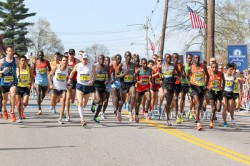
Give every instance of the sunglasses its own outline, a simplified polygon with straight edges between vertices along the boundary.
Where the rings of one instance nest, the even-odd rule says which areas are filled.
[[[158,60],[158,62],[161,62],[163,60]]]

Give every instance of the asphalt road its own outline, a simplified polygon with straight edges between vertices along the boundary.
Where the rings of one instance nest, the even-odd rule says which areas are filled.
[[[193,120],[186,120],[181,124],[177,124],[172,120],[173,127],[167,127],[165,121],[156,119],[146,122],[141,114],[140,124],[133,122],[129,122],[125,110],[123,114],[123,123],[118,123],[113,114],[111,103],[107,110],[107,119],[104,120],[100,119],[101,123],[97,124],[92,121],[93,115],[90,110],[90,104],[84,113],[88,123],[87,127],[81,127],[79,117],[76,106],[72,106],[72,115],[71,122],[66,122],[62,125],[58,125],[57,121],[60,114],[53,114],[49,108],[49,97],[46,97],[42,106],[43,112],[42,116],[37,116],[37,110],[36,101],[31,96],[30,104],[25,111],[26,118],[22,124],[14,123],[9,120],[0,119],[0,146],[1,166],[23,165],[27,166],[62,165],[144,165],[166,165],[170,166],[189,165],[193,166],[200,165],[204,166],[217,165],[223,166],[250,165],[250,113],[236,113],[236,126],[229,123],[229,127],[224,128],[221,118],[221,114],[217,114],[218,118],[213,129],[209,129],[209,120],[202,120],[203,127],[203,131],[196,131],[196,126]]]

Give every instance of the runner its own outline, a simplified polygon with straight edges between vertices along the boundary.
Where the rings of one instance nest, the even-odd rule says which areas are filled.
[[[175,76],[175,81],[174,98],[174,102],[173,100],[174,104],[175,114],[174,118],[181,117],[183,113],[182,111],[180,115],[177,113],[179,112],[178,109],[179,111],[178,102],[179,94],[180,94],[182,89],[181,84],[181,76],[176,73]],[[173,53],[172,56],[172,63],[176,66],[177,66],[178,73],[182,73],[183,71],[184,66],[179,63],[178,62],[179,58],[179,54],[177,53]],[[178,119],[175,120],[178,121]]]
[[[35,81],[35,85],[37,97],[38,109],[38,115],[42,115],[42,113],[41,104],[43,100],[48,89],[48,72],[52,71],[51,70],[51,67],[49,62],[45,59],[44,58],[44,53],[43,51],[39,51],[38,54],[38,58],[39,58],[34,65],[34,70],[36,74]]]
[[[56,101],[59,96],[61,100],[61,105],[60,114],[58,122],[59,125],[63,124],[62,117],[63,112],[64,112],[66,100],[66,95],[67,91],[69,88],[67,85],[67,80],[68,76],[70,73],[69,67],[67,65],[68,61],[68,57],[67,56],[63,56],[61,60],[60,64],[53,68],[51,72],[50,72],[48,76],[50,88],[52,91],[51,100],[51,104],[54,110],[56,110],[55,107],[57,102]],[[66,120],[66,121],[70,121],[70,117],[68,116]]]
[[[125,62],[121,63],[119,66],[119,71],[121,68],[122,74],[123,72],[121,79],[120,77],[121,82],[120,93],[121,100],[119,102],[119,108],[117,113],[118,119],[120,119],[122,106],[124,103],[126,99],[126,95],[128,94],[131,98],[131,103],[129,115],[129,121],[133,121],[133,116],[132,111],[134,106],[135,98],[135,76],[134,78],[135,70],[135,64],[131,62],[131,52],[127,51],[125,53]],[[136,119],[137,122],[140,119]]]
[[[152,67],[152,93],[151,108],[157,112],[158,112],[159,115],[161,115],[161,111],[158,107],[157,109],[158,103],[158,96],[159,90],[161,86],[161,67],[162,59],[163,58],[159,57],[157,59],[157,64]],[[153,114],[152,116],[154,116]]]
[[[152,77],[152,70],[148,67],[147,66],[147,61],[144,57],[143,59],[142,57],[141,62],[142,67],[136,70],[135,75],[137,80],[137,84],[136,91],[137,92],[136,97],[135,114],[136,114],[135,117],[136,123],[139,123],[139,110],[142,99],[144,95],[146,96],[146,100],[145,115],[146,120],[149,120],[150,118],[148,114],[149,105],[150,105],[151,96],[150,89],[150,85]]]
[[[186,79],[190,85],[190,89],[191,89],[190,95],[194,97],[194,99],[196,102],[195,107],[196,117],[195,117],[197,125],[197,129],[198,131],[202,130],[202,127],[200,123],[200,112],[203,104],[204,98],[204,94],[207,88],[207,86],[209,79],[209,75],[206,66],[204,66],[201,64],[200,63],[200,58],[198,55],[194,55],[193,59],[193,63],[189,69],[188,68]],[[188,80],[189,76],[190,78],[190,83]]]
[[[98,106],[95,112],[95,115],[93,119],[95,123],[100,123],[100,122],[97,118],[99,114],[102,109],[102,107],[106,97],[106,86],[110,81],[110,75],[108,69],[109,71],[108,65],[107,67],[104,63],[105,57],[104,55],[99,55],[98,58],[98,63],[95,64],[95,71],[97,75],[96,79],[94,83],[95,91],[95,99],[94,99],[92,104],[98,104]]]
[[[106,85],[106,93],[105,97],[106,95],[105,99],[102,112],[101,117],[104,119],[106,119],[105,112],[108,105],[108,101],[110,96],[111,89],[111,85],[114,81],[115,75],[115,71],[113,67],[114,66],[110,66],[110,57],[106,57],[105,60],[105,65],[108,66],[108,72],[110,76],[113,79],[111,79],[112,81]],[[111,58],[114,59],[114,57]]]
[[[166,104],[164,108],[164,112],[166,112],[167,116],[167,124],[168,126],[172,126],[170,119],[170,106],[173,98],[175,86],[175,82],[174,75],[176,73],[180,74],[178,72],[177,66],[175,66],[172,64],[171,63],[171,55],[167,53],[165,55],[165,62],[162,66],[162,73],[163,77],[162,86],[164,93],[164,95],[166,99]]]
[[[33,82],[34,77],[33,74],[31,67],[27,64],[27,60],[25,56],[20,56],[20,60],[19,61],[20,63],[18,68],[17,69],[18,82],[16,96],[17,109],[19,113],[19,116],[18,123],[22,123],[22,119],[25,119],[24,113],[24,109],[28,104],[30,93],[30,89]]]
[[[77,76],[76,93],[77,98],[78,102],[78,110],[81,120],[82,127],[83,126],[85,126],[87,124],[84,118],[83,113],[84,108],[85,108],[89,98],[91,87],[96,79],[96,77],[95,66],[88,62],[88,55],[85,53],[83,53],[81,63],[76,64],[73,70],[70,74],[68,82],[68,84],[71,84],[74,76],[75,72],[77,72]]]
[[[181,88],[180,105],[180,113],[181,113],[179,117],[178,115],[176,122],[178,123],[176,124],[181,124],[184,120],[184,114],[185,98],[186,94],[190,91],[189,90],[190,87],[186,79],[186,74],[188,70],[189,67],[191,67],[192,57],[194,57],[190,54],[189,54],[187,55],[186,56],[186,63],[183,68],[182,72],[181,83]],[[190,106],[193,106],[192,105],[192,100],[190,100]],[[188,81],[190,81],[190,77],[188,77]],[[189,113],[191,113],[191,107],[190,108]]]
[[[2,104],[3,96],[1,90],[1,84],[0,86],[0,120],[3,116],[2,111]],[[0,59],[2,59],[6,56],[5,55],[0,53]],[[0,81],[2,77],[2,73],[0,73]]]
[[[118,113],[120,97],[120,79],[122,76],[121,69],[118,68],[118,67],[121,63],[122,58],[120,54],[117,54],[113,60],[112,58],[113,62],[112,65],[114,69],[115,73],[115,79],[112,85],[111,86],[112,97],[112,101],[114,108],[114,114],[117,115]],[[122,120],[121,117],[120,115],[120,117],[116,116],[120,122]]]
[[[72,78],[72,86],[67,92],[66,100],[66,104],[65,108],[67,113],[67,118],[71,117],[70,116],[70,105],[74,103],[75,102],[76,92],[77,77],[77,73],[76,71]],[[68,54],[68,66],[70,67],[70,71],[72,71],[75,65],[79,63],[80,62],[79,60],[75,58],[75,50],[73,49],[69,49]],[[63,112],[63,117],[65,117],[64,113]]]
[[[227,112],[229,112],[231,116],[232,123],[234,123],[234,104],[233,93],[235,82],[234,77],[232,73],[233,73],[234,68],[232,64],[228,63],[226,66],[226,72],[224,76],[225,78],[225,85],[223,93],[223,110],[222,115],[224,123],[224,127],[228,127],[227,119]]]
[[[8,46],[5,51],[6,51],[6,57],[0,60],[0,69],[1,69],[0,73],[2,73],[1,84],[1,92],[3,96],[3,102],[2,100],[3,106],[3,116],[6,121],[8,118],[7,108],[6,107],[8,99],[8,94],[10,91],[10,99],[11,109],[10,111],[12,123],[16,121],[15,110],[15,103],[16,103],[15,99],[16,91],[16,87],[18,82],[16,73],[16,69],[18,65],[19,61],[19,60],[14,58],[13,53],[14,55],[14,51],[13,47],[9,46]]]
[[[206,94],[209,101],[211,105],[212,113],[212,117],[211,115],[209,127],[212,128],[213,128],[214,124],[214,118],[217,110],[219,113],[221,110],[221,102],[223,97],[222,94],[222,90],[223,90],[225,86],[225,82],[224,75],[223,73],[218,71],[218,65],[217,63],[213,63],[212,65],[211,63],[211,72],[209,72],[209,76],[208,89],[207,94]]]

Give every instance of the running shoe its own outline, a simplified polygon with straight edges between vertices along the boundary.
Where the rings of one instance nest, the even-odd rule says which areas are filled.
[[[225,121],[223,125],[225,126],[223,127],[228,127],[228,123],[226,122]]]
[[[52,112],[54,113],[52,114],[56,114],[56,110],[54,108]]]
[[[147,113],[145,113],[145,118],[147,121],[150,120],[149,114]]]
[[[190,111],[189,114],[189,119],[193,119],[195,117],[192,115],[192,111]]]
[[[133,115],[130,111],[129,113],[129,120],[130,122],[134,121]]]
[[[2,119],[3,115],[2,116],[2,112],[0,112],[0,119]]]
[[[177,124],[181,124],[182,122],[181,117],[182,116],[178,115],[176,121]]]
[[[20,117],[17,122],[20,123],[22,123],[22,118]]]
[[[127,112],[131,111],[130,110],[130,105],[128,103],[127,108]]]
[[[127,110],[125,109],[127,109],[127,104],[125,102],[123,105],[123,109]]]
[[[142,115],[146,114],[145,113],[145,108],[142,108]]]
[[[213,120],[217,120],[217,119],[216,115]]]
[[[117,111],[117,114],[116,115],[119,122],[123,121],[122,120],[121,112]]]
[[[50,110],[53,110],[53,108],[54,107],[50,106]]]
[[[205,111],[203,111],[203,120],[207,120],[207,112]]]
[[[209,126],[211,128],[213,128],[214,124],[211,120]]]
[[[200,123],[197,123],[197,131],[201,131],[202,129],[202,127]]]
[[[81,122],[82,127],[83,126],[86,126],[87,124],[85,120],[83,119]]]
[[[235,121],[236,120],[231,120],[231,124],[234,124],[232,125],[236,124]]]
[[[66,119],[67,122],[70,122],[70,116],[67,116]]]
[[[26,118],[23,113],[21,116],[22,119],[26,119]]]
[[[102,113],[101,116],[102,119],[106,119],[106,117],[104,113]]]
[[[7,111],[3,111],[3,118],[6,120],[8,120],[8,115]]]
[[[38,115],[42,115],[42,110],[39,110],[38,113]]]
[[[167,126],[172,126],[172,124],[170,120],[167,120]]]
[[[184,114],[181,114],[180,117],[181,122],[184,122],[184,116],[185,118]]]
[[[60,120],[59,118],[58,123],[60,125],[64,124],[61,118]]]
[[[92,113],[96,112],[95,111],[95,105],[96,104],[92,103],[91,110]]]
[[[95,123],[99,123],[101,122],[97,119],[99,118],[94,117],[93,120]]]
[[[155,119],[156,118],[155,113],[152,112],[151,117],[153,119]]]
[[[14,121],[15,123],[16,119],[15,113],[11,113],[11,119],[13,123]]]
[[[138,123],[139,123],[139,116],[137,114],[135,117],[135,122]]]

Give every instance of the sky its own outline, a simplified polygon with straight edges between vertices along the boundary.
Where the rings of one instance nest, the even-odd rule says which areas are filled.
[[[126,50],[141,55],[142,57],[146,55],[146,32],[144,27],[146,22],[146,17],[149,17],[150,21],[149,32],[148,30],[149,38],[154,42],[157,52],[159,45],[159,38],[161,34],[162,23],[164,8],[164,0],[138,0],[61,0],[25,0],[24,2],[27,8],[29,8],[29,12],[37,12],[36,16],[30,17],[25,21],[35,22],[40,18],[46,19],[50,24],[51,28],[62,41],[66,52],[69,48],[74,48],[76,51],[83,50],[95,43],[104,44],[110,51],[109,57],[118,53],[123,55]],[[185,48],[184,39],[181,34],[171,35],[166,34],[167,38],[165,41],[165,46],[164,53],[168,52],[171,53],[177,52],[181,54],[184,46]],[[149,49],[149,55],[152,56],[152,51]],[[186,10],[185,5],[183,10]]]

